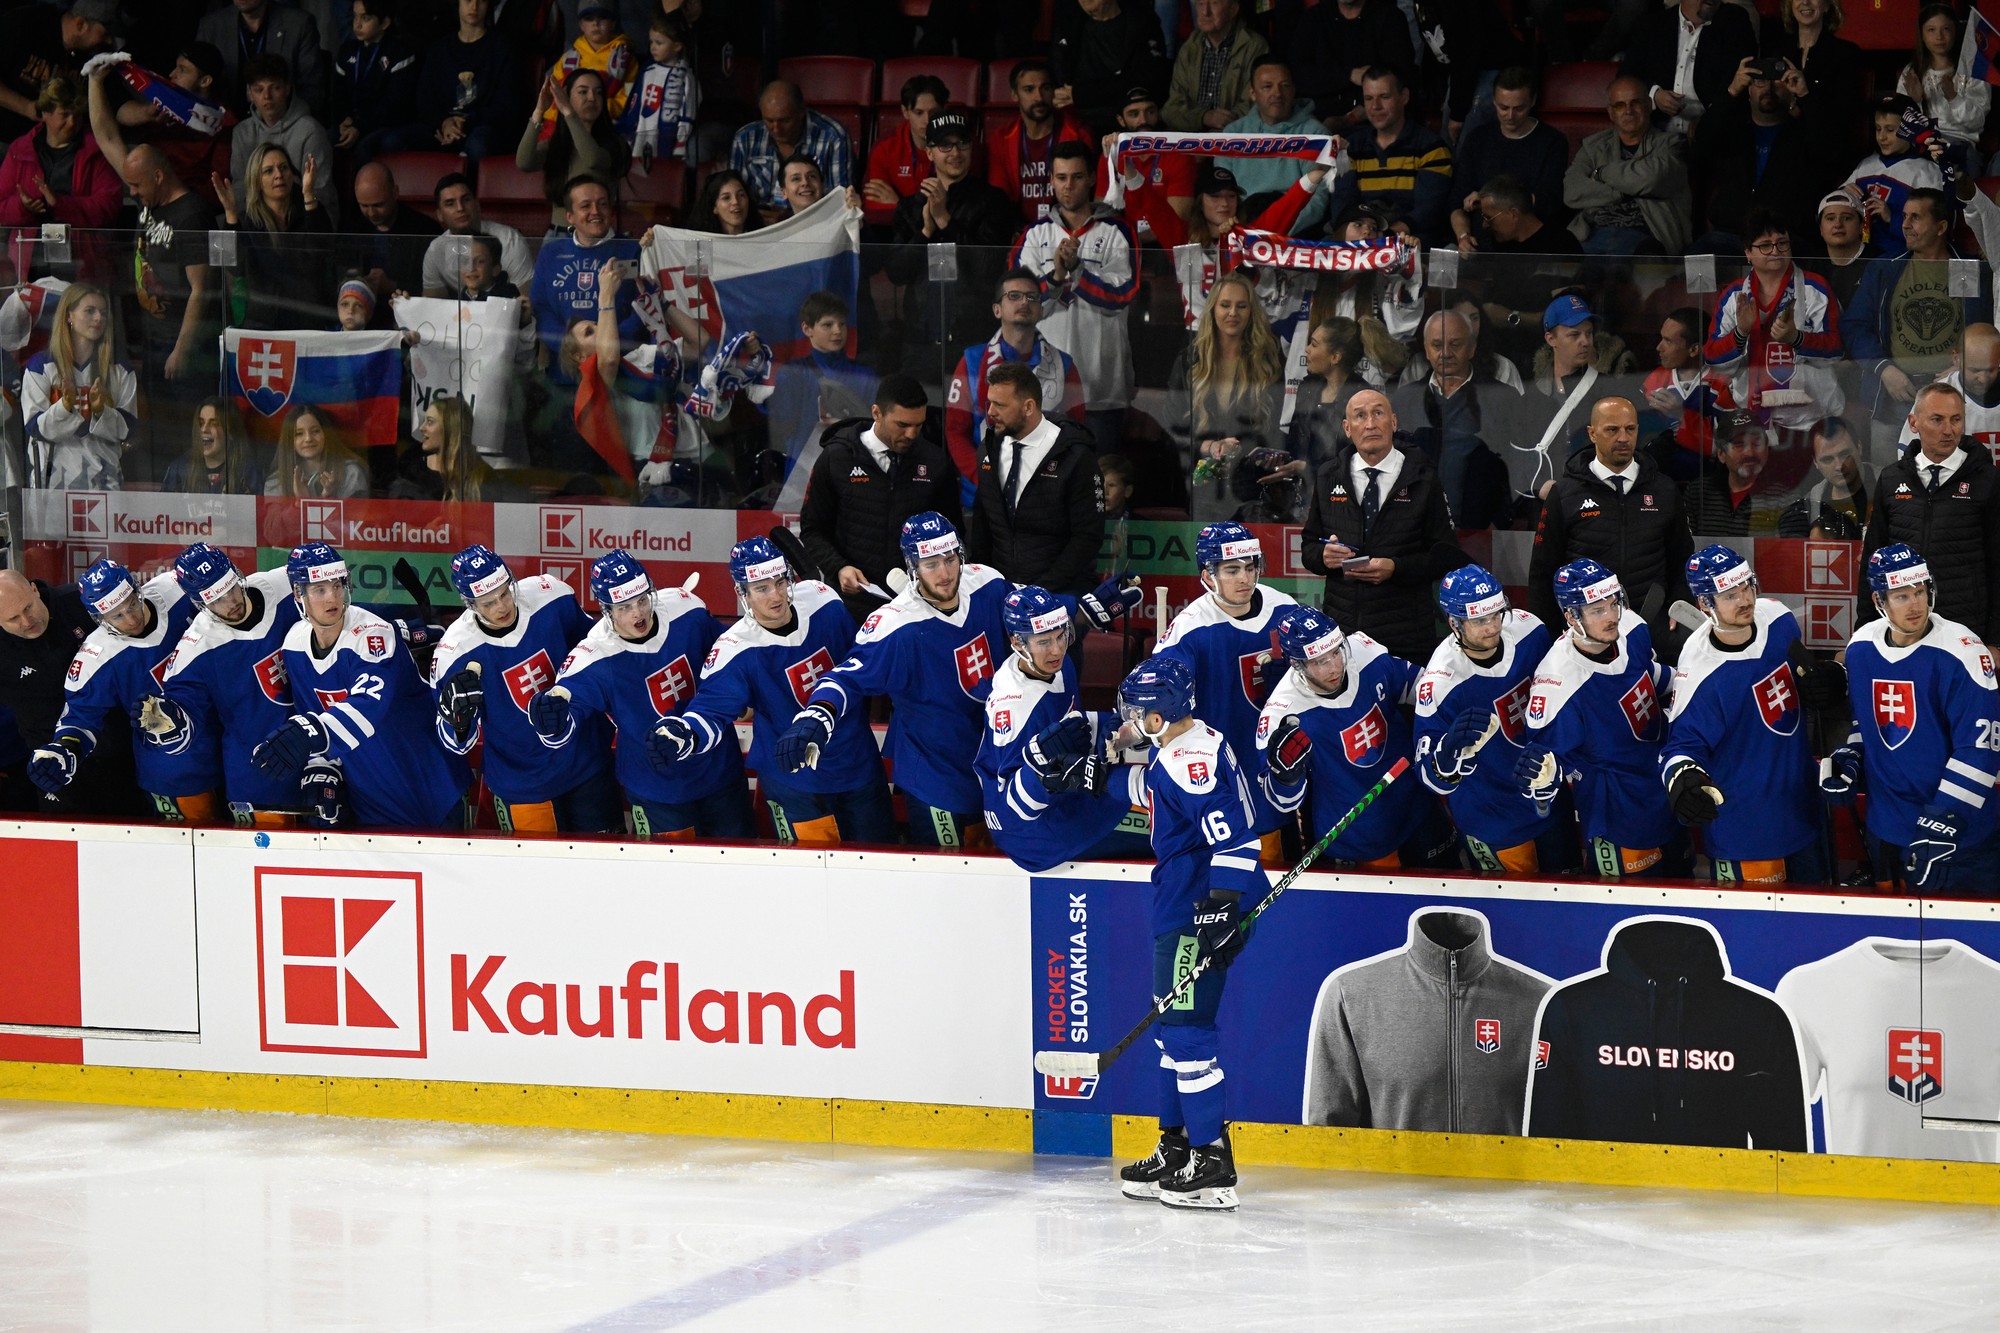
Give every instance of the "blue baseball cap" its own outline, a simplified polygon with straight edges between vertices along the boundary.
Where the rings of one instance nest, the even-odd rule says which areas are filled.
[[[1581,297],[1571,294],[1567,294],[1558,297],[1547,306],[1544,316],[1544,331],[1561,326],[1575,326],[1595,319],[1594,313]]]

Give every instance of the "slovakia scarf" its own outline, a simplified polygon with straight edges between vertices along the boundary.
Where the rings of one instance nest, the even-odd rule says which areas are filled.
[[[1341,139],[1331,135],[1158,131],[1124,131],[1116,136],[1107,161],[1108,185],[1104,202],[1114,209],[1122,211],[1124,184],[1118,160],[1123,153],[1300,160],[1327,168],[1320,188],[1328,188],[1335,176]]]
[[[215,137],[223,129],[226,112],[223,106],[184,91],[164,78],[134,63],[127,52],[111,52],[96,56],[86,63],[83,73],[87,79],[97,67],[116,66],[115,74],[142,100],[155,107],[164,120],[208,137]]]

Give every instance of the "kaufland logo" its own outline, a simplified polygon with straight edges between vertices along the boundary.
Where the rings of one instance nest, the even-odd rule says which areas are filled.
[[[108,496],[99,492],[67,492],[66,497],[66,535],[71,539],[102,540],[108,536]]]
[[[540,549],[543,554],[568,555],[579,555],[583,553],[583,509],[576,507],[542,506],[540,510]]]
[[[338,547],[345,544],[344,502],[337,500],[301,500],[302,542],[322,542]]]
[[[617,983],[594,978],[578,982],[536,976],[503,955],[451,954],[452,1031],[500,1035],[602,1037],[675,1042],[797,1046],[803,1040],[820,1049],[855,1049],[857,1040],[855,972],[839,969],[834,990],[803,998],[782,990],[725,989],[698,984],[704,977],[684,979],[680,962],[631,961]]]
[[[425,1058],[422,875],[410,872],[314,871],[259,869],[255,873],[261,1046],[262,1050],[341,1055]]]

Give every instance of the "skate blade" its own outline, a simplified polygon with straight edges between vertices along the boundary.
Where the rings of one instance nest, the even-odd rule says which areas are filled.
[[[1233,1211],[1239,1206],[1235,1186],[1183,1192],[1159,1191],[1159,1202],[1167,1207],[1192,1210]]]
[[[1150,1202],[1157,1200],[1161,1194],[1157,1182],[1121,1181],[1121,1191],[1125,1197],[1139,1201]]]

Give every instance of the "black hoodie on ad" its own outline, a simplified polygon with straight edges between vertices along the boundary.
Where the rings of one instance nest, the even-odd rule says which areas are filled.
[[[1534,1136],[1805,1152],[1808,1147],[1807,1101],[1794,1026],[1784,1009],[1769,995],[1732,979],[1717,935],[1706,924],[1686,919],[1636,919],[1613,927],[1602,970],[1564,983],[1549,994],[1540,1015],[1524,1132]]]

